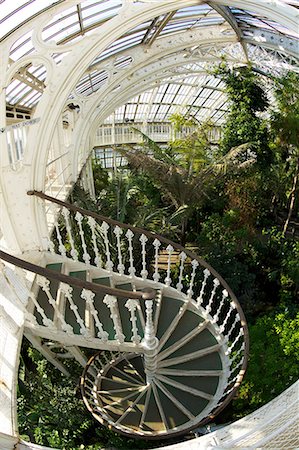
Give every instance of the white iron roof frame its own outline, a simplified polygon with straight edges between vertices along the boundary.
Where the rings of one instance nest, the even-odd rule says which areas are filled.
[[[54,71],[51,78],[51,103],[47,95],[43,95],[35,113],[42,116],[40,130],[45,126],[46,132],[38,132],[32,143],[32,148],[37,146],[45,148],[44,142],[47,136],[51,136],[53,132],[52,126],[49,127],[49,123],[56,123],[67,96],[67,86],[72,86],[79,78],[101,51],[108,47],[118,37],[125,35],[129,30],[151,19],[177,9],[198,4],[198,1],[191,0],[187,1],[163,1],[158,3],[135,4],[130,1],[126,1],[120,11],[119,15],[102,25],[101,32],[83,38],[77,44],[56,46],[49,43],[41,42],[38,29],[34,35],[34,43],[39,52],[43,52],[43,57],[50,62],[52,52],[59,53],[69,51],[59,68]],[[296,17],[298,13],[296,9],[277,2],[274,6],[265,0],[247,1],[247,6],[263,13],[272,19],[280,21],[284,25],[294,30],[297,26]],[[230,5],[242,7],[245,3],[241,0],[229,2]],[[42,137],[43,145],[38,145]],[[40,158],[43,152],[37,152]],[[220,3],[228,4],[227,0]],[[41,30],[45,24],[41,23]],[[41,53],[37,57],[42,58]],[[220,4],[218,0],[214,2]]]
[[[221,14],[227,21],[235,32],[244,49],[246,55],[246,44],[247,39],[242,35],[242,29],[238,25],[238,23],[228,6],[219,5],[217,0],[209,2],[209,5]],[[141,42],[147,42],[148,44],[152,42],[162,30],[163,26],[165,27],[166,23],[170,21],[172,16],[174,15],[176,11],[172,11],[172,12],[165,14],[164,18],[161,22],[161,16],[156,17],[152,23],[152,27],[147,27],[148,30],[145,35]],[[40,19],[39,14],[38,16],[40,24],[36,23],[33,39],[36,43],[41,43],[41,33],[45,26],[45,20]],[[88,30],[83,28],[82,20],[80,18],[82,15],[82,7],[79,3],[76,7],[76,12],[79,18],[80,31],[79,35]],[[58,11],[62,5],[57,5],[56,3],[55,8],[47,9],[47,11],[51,11],[51,15],[54,16],[54,12]],[[147,34],[151,28],[155,30],[151,37],[149,35],[149,41],[145,39]],[[20,98],[32,97],[31,91],[26,90],[29,91],[23,96]],[[60,48],[56,51],[61,51],[62,47],[70,49],[70,46],[57,45],[55,46]],[[72,2],[67,2],[68,9],[74,3]],[[67,42],[71,37],[70,35],[62,41]],[[255,32],[254,27],[251,27],[249,31]],[[240,6],[245,6],[242,1],[240,1]],[[271,44],[273,47],[273,36],[270,36],[272,41]],[[24,103],[24,106],[29,106],[29,103]],[[155,23],[158,23],[156,30],[155,27]],[[86,10],[91,6],[90,5],[84,9]],[[279,46],[281,49],[281,42],[279,42]],[[111,9],[111,8],[106,8],[107,11]],[[185,15],[182,19],[186,20]],[[97,21],[96,23],[97,27],[99,24]],[[73,12],[68,14],[75,14]],[[231,6],[232,2],[229,2]],[[64,9],[67,7],[64,5]],[[91,80],[91,86],[93,83]],[[92,91],[94,89],[91,87]],[[108,3],[105,5],[108,6]],[[46,28],[50,26],[48,25]],[[296,40],[295,45],[296,47]]]

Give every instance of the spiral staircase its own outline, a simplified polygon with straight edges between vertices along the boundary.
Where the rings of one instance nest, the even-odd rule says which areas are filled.
[[[45,357],[64,373],[68,373],[64,363],[66,358],[75,358],[84,368],[80,383],[84,403],[93,416],[100,422],[123,434],[150,439],[167,437],[183,434],[200,424],[206,423],[222,410],[233,397],[246,369],[248,350],[248,333],[244,315],[238,302],[228,285],[210,266],[190,251],[158,235],[120,223],[32,190],[29,195],[38,197],[43,204],[49,223],[48,251],[31,255],[25,261],[0,251],[5,276],[24,306],[26,319],[24,334]]]

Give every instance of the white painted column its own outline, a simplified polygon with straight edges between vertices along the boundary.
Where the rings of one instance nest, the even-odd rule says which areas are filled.
[[[18,372],[19,358],[20,348],[23,335],[24,317],[24,307],[17,296],[13,289],[9,284],[6,278],[2,266],[0,277],[0,449],[12,449],[14,440],[2,436],[4,435],[17,437],[17,409],[16,388]]]

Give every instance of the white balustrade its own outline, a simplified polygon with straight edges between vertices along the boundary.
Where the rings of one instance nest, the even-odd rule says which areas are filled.
[[[67,208],[63,207],[62,210],[62,214],[65,220],[66,229],[67,231],[71,247],[71,255],[74,261],[78,261],[78,252],[75,247],[74,241],[72,233],[72,229],[71,227],[70,220],[69,215],[70,217],[70,212]]]
[[[93,249],[95,254],[95,256],[94,263],[96,267],[101,268],[102,266],[102,259],[99,253],[96,237],[95,231],[96,229],[97,223],[93,217],[89,216],[88,219],[88,223],[91,230],[92,236]]]
[[[182,285],[183,278],[184,264],[187,257],[186,253],[185,252],[181,252],[179,256],[180,258],[180,264],[179,275],[179,279],[177,284],[176,287],[179,292],[181,292],[183,288],[183,283]]]
[[[134,266],[133,247],[133,243],[132,243],[134,235],[134,233],[129,229],[126,233],[126,237],[128,240],[129,259],[129,267],[128,271],[131,277],[134,277],[136,272],[136,270]]]
[[[78,306],[74,303],[72,295],[73,289],[72,287],[65,283],[61,283],[60,285],[60,289],[65,298],[69,302],[70,308],[73,312],[77,322],[79,324],[80,328],[80,332],[83,336],[88,337],[90,337],[90,332],[86,327],[83,320],[78,312]]]
[[[226,289],[225,288],[222,292],[222,297],[219,304],[218,308],[215,315],[213,317],[212,322],[214,323],[218,323],[220,315],[220,314],[222,310],[225,306],[227,303],[228,293]]]
[[[91,314],[94,319],[95,324],[98,330],[97,335],[97,336],[101,341],[106,342],[107,342],[109,334],[103,329],[103,325],[99,319],[98,315],[98,311],[97,311],[94,306],[94,302],[95,292],[94,294],[91,290],[83,289],[81,293],[81,297],[85,300]]]
[[[154,269],[153,280],[156,282],[158,282],[160,278],[159,269],[159,249],[161,245],[161,243],[157,238],[153,241],[153,245],[155,249],[155,258]]]
[[[107,294],[102,302],[107,305],[110,310],[110,316],[114,324],[115,336],[119,343],[123,343],[125,338],[125,337],[122,331],[121,320],[118,307],[117,298],[111,295]]]
[[[207,281],[207,280],[210,275],[210,271],[207,269],[206,269],[202,272],[204,273],[204,277],[201,288],[200,294],[198,298],[197,299],[197,305],[198,307],[202,304],[203,300],[203,296],[204,294]]]
[[[171,276],[170,278],[171,270],[171,256],[174,250],[174,248],[170,245],[169,244],[166,248],[167,254],[168,252],[167,265],[167,271],[166,276],[164,280],[164,282],[166,286],[170,286],[172,281]]]
[[[53,308],[55,316],[59,319],[61,326],[64,331],[68,333],[72,333],[73,331],[70,325],[67,324],[65,320],[63,315],[59,309],[55,299],[53,297],[51,293],[50,286],[50,281],[44,277],[40,275],[37,275],[36,280],[37,283],[42,289],[46,294],[49,301],[49,302]]]
[[[81,242],[83,250],[83,259],[85,263],[85,264],[89,265],[90,263],[91,258],[87,250],[86,242],[85,241],[85,237],[82,225],[83,217],[83,215],[79,212],[77,212],[75,216],[75,218],[78,224],[79,228],[79,232],[81,240]]]
[[[214,278],[213,283],[213,288],[210,297],[209,301],[205,309],[206,313],[206,314],[210,314],[211,310],[212,310],[212,306],[214,298],[216,291],[217,288],[220,284],[219,280],[216,278]]]
[[[224,333],[225,331],[225,329],[232,314],[235,310],[235,304],[232,302],[231,301],[229,310],[226,314],[226,316],[223,322],[220,327],[220,333]]]
[[[147,278],[148,274],[148,272],[146,268],[146,262],[147,264],[146,257],[146,243],[148,240],[148,238],[143,234],[142,234],[139,239],[141,243],[141,247],[142,265],[141,276],[144,281]]]
[[[124,273],[125,267],[122,261],[122,257],[121,244],[120,238],[123,232],[123,230],[118,226],[116,226],[114,230],[114,233],[116,237],[117,243],[118,262],[118,266],[117,267],[118,271],[122,276]]]
[[[105,124],[98,128],[95,141],[95,147],[104,147],[108,145],[113,145],[131,143],[141,143],[143,140],[142,132],[144,134],[156,142],[167,143],[175,139],[180,139],[188,135],[196,130],[196,127],[184,126],[181,131],[174,130],[174,125],[166,121],[161,123],[151,124],[134,124],[134,129],[131,125],[123,124]],[[220,138],[220,127],[214,127],[209,133],[209,139],[217,142]]]
[[[129,299],[126,303],[125,305],[128,309],[130,313],[130,319],[132,326],[132,339],[131,339],[134,344],[139,344],[141,340],[141,336],[138,333],[137,322],[137,318],[136,313],[139,306],[139,304],[137,300]]]
[[[193,294],[193,288],[196,271],[197,267],[199,266],[199,262],[198,261],[194,259],[191,263],[192,267],[192,271],[190,281],[189,287],[187,291],[187,294],[188,298],[191,298]]]
[[[110,227],[107,222],[103,222],[101,228],[101,230],[103,234],[105,247],[106,253],[105,252],[106,258],[106,262],[105,266],[108,271],[113,271],[113,263],[111,259],[110,246],[110,244],[108,236],[108,231]]]

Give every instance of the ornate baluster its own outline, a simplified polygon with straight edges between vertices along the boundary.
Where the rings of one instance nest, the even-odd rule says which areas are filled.
[[[117,267],[119,273],[122,275],[124,274],[125,267],[122,261],[122,256],[121,247],[120,236],[122,235],[123,231],[119,226],[116,226],[114,230],[114,234],[115,234],[117,240],[117,244],[118,258],[119,263]]]
[[[85,289],[83,289],[81,293],[81,297],[85,300],[87,305],[88,305],[90,312],[94,319],[95,324],[98,330],[97,335],[101,341],[106,342],[108,339],[108,334],[105,330],[104,332],[103,326],[98,317],[98,311],[95,309],[94,304],[94,299],[95,293],[89,290]]]
[[[73,288],[67,284],[65,283],[61,283],[60,286],[61,291],[69,302],[70,308],[73,312],[75,316],[76,320],[80,327],[80,332],[83,336],[88,337],[90,337],[90,333],[85,326],[83,319],[80,316],[78,312],[78,308],[75,304],[73,300],[72,295]]]
[[[214,278],[213,283],[213,290],[212,290],[210,298],[208,304],[206,308],[206,313],[209,314],[211,312],[212,306],[213,301],[215,294],[217,288],[220,284],[219,280],[216,278]]]
[[[126,233],[126,238],[127,236],[129,247],[128,245],[129,255],[129,267],[128,271],[131,276],[134,277],[135,275],[136,270],[134,266],[133,249],[132,240],[134,236],[134,234],[129,228],[128,231]]]
[[[33,293],[34,292],[30,292],[29,298],[32,300],[36,308],[42,319],[43,325],[49,328],[55,329],[56,328],[52,320],[47,317],[44,310],[39,304],[37,300],[37,299]],[[40,285],[42,284],[37,283],[44,291],[45,289]],[[36,317],[33,316],[35,320],[35,324],[37,324]],[[30,320],[32,317],[31,315]]]
[[[204,274],[204,278],[203,280],[201,289],[199,297],[197,299],[197,304],[198,308],[202,303],[203,301],[203,297],[206,284],[207,280],[210,275],[210,271],[207,269],[206,268],[203,272]]]
[[[124,341],[125,336],[122,332],[121,322],[118,308],[117,299],[115,296],[109,295],[107,294],[104,298],[103,303],[107,305],[111,312],[110,316],[113,322],[115,331],[115,338],[120,342],[118,343],[123,343]]]
[[[183,277],[184,263],[187,257],[186,253],[182,252],[181,252],[179,256],[180,258],[180,269],[179,278],[178,282],[176,286],[177,290],[180,292],[182,291],[183,285],[182,283]]]
[[[44,277],[39,275],[37,275],[36,280],[36,282],[42,289],[46,294],[48,298],[49,302],[53,308],[56,316],[59,320],[61,325],[62,330],[68,333],[73,333],[72,327],[66,323],[63,316],[58,307],[56,302],[52,296],[52,295],[50,291],[50,281]]]
[[[158,282],[160,278],[160,275],[158,271],[158,267],[159,249],[160,245],[161,247],[161,242],[157,239],[156,238],[153,242],[153,245],[155,249],[155,270],[153,276],[153,280],[156,282]]]
[[[234,324],[232,324],[228,333],[228,340],[231,336],[231,334],[232,334],[237,323],[240,323],[241,321],[240,317],[238,313],[237,312],[233,323]]]
[[[236,359],[238,359],[239,356],[244,352],[245,348],[245,344],[244,341],[239,349],[230,360],[231,365],[233,364]],[[243,361],[243,359],[241,356],[241,360]]]
[[[146,269],[146,243],[148,240],[148,238],[143,234],[142,234],[139,239],[141,243],[142,249],[141,248],[142,260],[142,268],[141,273],[140,273],[143,280],[144,280],[147,278],[148,272]]]
[[[98,268],[102,268],[102,262],[98,249],[97,244],[95,231],[97,223],[96,222],[94,218],[89,216],[88,219],[88,223],[90,227],[92,235],[93,248],[95,255],[94,263]]]
[[[51,254],[55,254],[55,246],[54,244],[48,236],[46,237],[47,243],[47,247]]]
[[[59,228],[58,222],[54,214],[54,225],[56,232],[56,234],[58,241],[59,244],[58,249],[61,255],[64,257],[66,256],[66,249],[63,243],[61,234]],[[50,250],[50,246],[49,244],[49,248]]]
[[[227,353],[230,354],[233,350],[233,349],[236,345],[239,340],[244,334],[244,332],[242,328],[240,328],[240,330],[237,336],[231,345],[228,349]]]
[[[145,300],[146,314],[146,323],[144,333],[144,338],[142,342],[145,349],[144,358],[144,364],[147,381],[149,384],[152,380],[157,368],[157,349],[159,342],[155,334],[155,328],[153,320],[153,300]]]
[[[75,218],[79,227],[79,232],[81,240],[83,251],[83,259],[85,263],[85,264],[90,265],[90,262],[91,258],[87,251],[87,247],[86,245],[84,233],[82,225],[83,217],[83,216],[78,210],[75,216]]]
[[[136,311],[139,305],[138,301],[137,300],[129,299],[126,303],[125,305],[128,309],[130,313],[130,320],[132,324],[132,337],[131,339],[134,344],[139,344],[141,340],[141,338],[138,334],[137,321]]]
[[[227,301],[228,294],[227,290],[224,289],[222,292],[222,298],[220,302],[219,306],[212,320],[212,323],[217,323],[219,319],[220,314],[222,309],[225,305]]]
[[[103,222],[101,226],[101,231],[103,232],[104,238],[105,247],[106,253],[106,262],[105,267],[109,272],[113,271],[113,262],[111,261],[111,257],[109,243],[108,235],[109,225],[105,222]]]
[[[219,330],[221,334],[222,333],[225,331],[226,324],[227,326],[228,321],[232,314],[235,309],[235,305],[234,302],[231,302],[230,305],[230,309],[227,313],[226,317],[221,325]]]
[[[63,207],[62,210],[62,214],[65,220],[66,227],[70,242],[71,248],[71,255],[74,261],[78,261],[78,253],[76,249],[75,248],[74,241],[71,228],[69,216],[70,216],[70,212],[67,208]]]
[[[167,273],[164,282],[166,286],[170,286],[172,281],[170,277],[171,261],[171,256],[174,250],[174,248],[170,245],[168,245],[166,249],[166,250],[168,253],[167,269]]]
[[[192,267],[192,271],[189,288],[187,292],[188,298],[191,298],[193,294],[193,288],[196,271],[197,267],[199,266],[199,262],[198,261],[194,259],[191,263]]]
[[[242,358],[236,365],[237,366],[235,366],[230,370],[229,375],[231,375],[242,366],[243,362]]]

